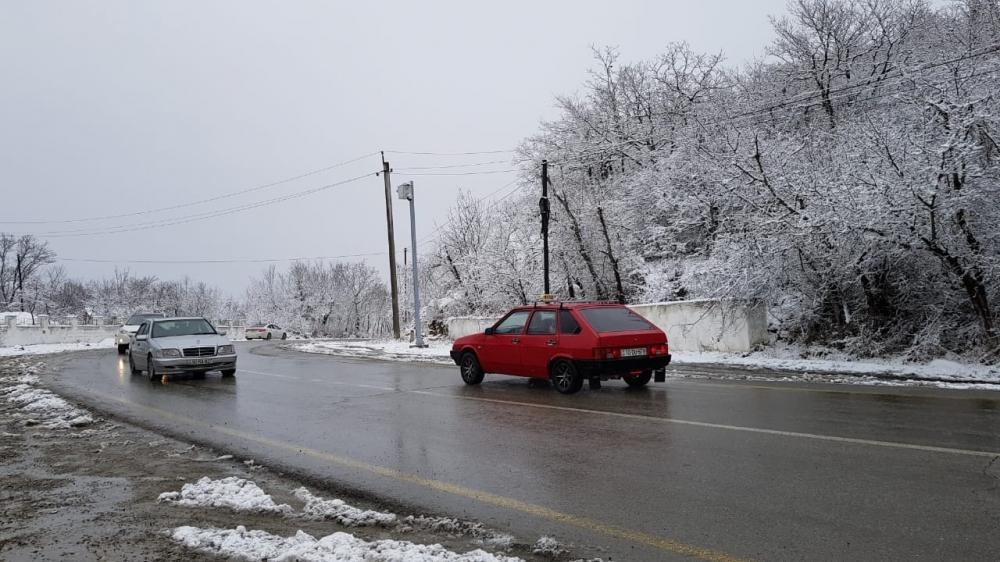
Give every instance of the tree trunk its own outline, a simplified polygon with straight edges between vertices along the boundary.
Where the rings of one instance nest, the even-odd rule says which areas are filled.
[[[578,220],[571,210],[566,199],[553,189],[553,195],[561,204],[570,220],[572,232],[577,243],[581,256],[594,283],[598,300],[607,300],[607,293],[597,273],[590,255],[585,245],[582,235]]]
[[[986,338],[991,341],[996,339],[995,327],[982,274],[974,268],[966,268],[957,257],[951,254],[932,240],[923,237],[923,242],[929,250],[941,259],[946,266],[960,281],[981,324]]]
[[[616,301],[624,305],[626,300],[618,261],[615,256],[613,250],[602,208],[598,206],[597,211],[603,234],[606,244],[606,252],[612,267],[616,285]]]

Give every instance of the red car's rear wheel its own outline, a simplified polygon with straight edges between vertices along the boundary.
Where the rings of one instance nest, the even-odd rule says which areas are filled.
[[[563,394],[572,394],[578,392],[582,387],[583,381],[572,362],[565,360],[558,360],[551,366],[550,373],[551,380],[557,391]]]

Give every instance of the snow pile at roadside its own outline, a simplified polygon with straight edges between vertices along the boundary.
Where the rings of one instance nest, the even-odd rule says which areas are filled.
[[[758,369],[784,370],[805,373],[830,373],[860,375],[885,375],[945,381],[980,382],[1000,382],[1000,366],[961,363],[944,359],[936,359],[925,364],[909,363],[900,358],[855,360],[831,351],[826,358],[804,358],[808,351],[794,346],[773,346],[757,352],[745,354],[710,352],[693,353],[685,352],[672,352],[675,362],[694,364],[702,363],[730,365]]]
[[[292,561],[297,560],[343,562],[523,562],[518,558],[493,555],[479,549],[462,554],[450,551],[439,545],[422,545],[404,541],[390,540],[366,541],[341,531],[318,539],[300,530],[293,537],[282,537],[258,530],[248,530],[242,526],[231,529],[202,528],[183,526],[174,529],[170,534],[173,539],[190,548],[215,555],[252,560]]]
[[[470,537],[485,547],[498,550],[509,550],[515,544],[513,535],[495,532],[478,523],[446,517],[435,517],[423,515],[401,517],[394,513],[363,509],[352,506],[340,499],[326,499],[315,495],[303,486],[293,492],[295,497],[304,503],[300,512],[285,504],[279,505],[254,482],[234,477],[217,480],[204,477],[194,484],[185,484],[180,492],[167,492],[159,495],[158,502],[190,507],[222,507],[244,512],[272,513],[312,520],[331,520],[348,527],[365,527],[376,526],[400,533],[408,533],[418,530],[447,534],[452,537]]]
[[[40,369],[42,364],[31,366],[18,365],[14,367],[23,374],[0,378],[0,382],[14,385],[0,387],[0,398],[20,409],[24,425],[38,425],[47,429],[65,429],[87,425],[94,422],[93,417],[87,412],[74,406],[55,394],[45,389],[36,387],[40,380],[33,373]]]
[[[339,499],[328,500],[315,496],[303,486],[294,491],[294,496],[305,503],[302,512],[305,517],[319,520],[332,519],[345,526],[378,526],[387,527],[396,525],[397,519],[396,514],[360,509],[352,506]]]
[[[99,349],[110,349],[115,347],[114,338],[106,338],[97,343],[75,343],[53,344],[42,344],[22,346],[0,347],[0,357],[49,354],[56,353],[74,351],[81,351]]]
[[[535,544],[532,550],[533,554],[540,554],[554,557],[564,554],[566,551],[560,543],[552,537],[542,536]]]
[[[407,532],[413,529],[418,529],[440,533],[442,532],[454,536],[468,536],[478,539],[483,544],[492,548],[508,549],[514,544],[514,537],[508,534],[494,532],[481,525],[483,524],[446,517],[434,517],[422,515],[415,516],[411,515],[402,519],[400,530]]]
[[[451,341],[438,341],[428,342],[429,346],[425,348],[419,348],[411,347],[409,342],[391,340],[387,341],[358,341],[331,340],[297,344],[291,344],[287,346],[291,349],[303,352],[362,358],[370,358],[399,361],[415,361],[444,364],[453,364],[449,354],[451,347]]]
[[[159,495],[157,502],[165,502],[187,507],[222,507],[238,511],[290,514],[294,511],[288,504],[278,504],[254,482],[235,477],[229,477],[219,480],[203,477],[194,484],[186,483],[179,492],[166,492]]]

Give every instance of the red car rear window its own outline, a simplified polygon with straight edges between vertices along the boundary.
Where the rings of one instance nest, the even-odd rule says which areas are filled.
[[[608,332],[639,331],[655,329],[653,325],[639,315],[624,307],[602,307],[598,308],[587,308],[579,311],[591,327],[598,332]]]

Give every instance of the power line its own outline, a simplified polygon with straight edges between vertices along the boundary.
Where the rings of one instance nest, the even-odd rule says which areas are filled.
[[[378,152],[372,152],[325,167],[273,182],[196,201],[163,207],[121,214],[97,216],[73,219],[53,220],[10,220],[0,221],[0,224],[62,224],[94,221],[137,216],[184,208],[216,201],[223,199],[242,195],[285,184],[318,174],[362,160],[378,154]]]
[[[515,185],[513,189],[505,195],[491,204],[487,209],[492,208],[515,193],[524,186],[517,183],[519,179],[515,179],[482,197],[479,198],[475,201],[481,202],[492,197],[512,185]],[[432,238],[445,227],[449,223],[445,222],[427,234],[418,242],[417,246],[422,246],[431,241]]]
[[[464,164],[458,164],[439,166],[426,166],[397,168],[393,168],[393,172],[400,172],[410,170],[427,170],[448,169],[480,166],[498,164],[511,164],[510,160],[493,160],[493,161]]]
[[[884,86],[888,80],[905,79],[911,72],[921,72],[949,64],[955,63],[1000,51],[1000,44],[995,44],[974,53],[969,53],[950,59],[922,65],[912,69],[902,68],[892,76],[884,75],[875,80],[854,83],[826,91],[826,98],[831,95],[869,86]],[[732,120],[761,113],[766,113],[792,104],[796,104],[811,99],[822,99],[824,92],[821,88],[800,94],[798,99],[788,100],[766,107],[733,116]]]
[[[583,163],[594,157],[623,146],[645,146],[651,143],[660,143],[676,137],[669,135],[663,137],[652,139],[637,138],[594,147],[576,154],[570,157],[557,160],[550,160],[551,164]],[[776,123],[783,115],[761,115],[754,118],[759,111],[743,113],[733,116],[700,123],[702,127],[724,124],[731,126],[742,125],[759,125],[767,123]],[[992,68],[987,70],[963,76],[950,76],[944,79],[911,86],[902,91],[912,91],[921,86],[934,86],[943,84],[956,79],[965,80],[997,72],[999,68]],[[838,103],[841,108],[890,96],[897,95],[903,92],[899,90],[892,90]],[[793,106],[786,106],[776,110],[787,113],[800,109],[805,109],[817,105],[817,101],[812,101]],[[894,83],[903,81],[910,76],[902,76],[892,82],[881,82],[879,86],[899,85]],[[839,101],[851,94],[845,93],[829,97],[830,101]]]
[[[348,184],[372,176],[371,172],[362,175],[288,195],[260,201],[226,209],[208,212],[179,219],[164,219],[158,222],[121,225],[117,227],[110,227],[106,230],[93,230],[79,229],[75,231],[61,231],[46,233],[39,233],[35,235],[47,238],[55,238],[115,234],[183,224],[219,217],[307,196],[322,191]]]
[[[496,170],[472,172],[439,172],[435,173],[427,172],[421,172],[399,173],[396,175],[405,176],[459,176],[482,175],[486,175],[508,173],[521,171],[518,169],[508,169],[504,170]]]
[[[507,149],[503,150],[472,151],[468,152],[428,152],[412,151],[384,150],[385,153],[408,155],[450,156],[480,155],[493,154],[499,154],[516,152],[516,149]]]
[[[866,87],[886,87],[899,84],[910,78],[912,73],[924,71],[994,53],[1000,51],[1000,44],[995,44],[972,53],[968,53],[942,61],[938,61],[913,68],[902,68],[895,73],[876,81],[859,82],[832,89],[827,92],[827,97],[830,101],[839,100],[850,95],[850,90]],[[762,120],[751,119],[757,116],[764,116],[775,111],[788,112],[813,106],[822,101],[822,90],[813,90],[794,100],[788,100],[753,109],[714,121],[703,123],[702,126],[715,125],[725,122],[730,125],[739,124],[760,124],[777,121],[777,116],[768,117]],[[619,141],[591,148],[570,158],[564,158],[557,161],[550,159],[550,163],[559,164],[576,161],[581,162],[594,155],[625,146],[642,145],[670,140],[672,135],[656,139],[638,139]],[[898,92],[887,92],[853,100],[851,103],[860,103],[894,94]],[[977,73],[962,78],[968,79],[985,73]],[[657,111],[656,115],[663,114]]]
[[[64,258],[57,258],[57,261],[84,263],[110,263],[133,264],[219,264],[242,263],[260,263],[328,260],[387,255],[387,252],[370,252],[365,253],[324,256],[278,258],[218,259],[174,260],[154,260],[120,259]]]

